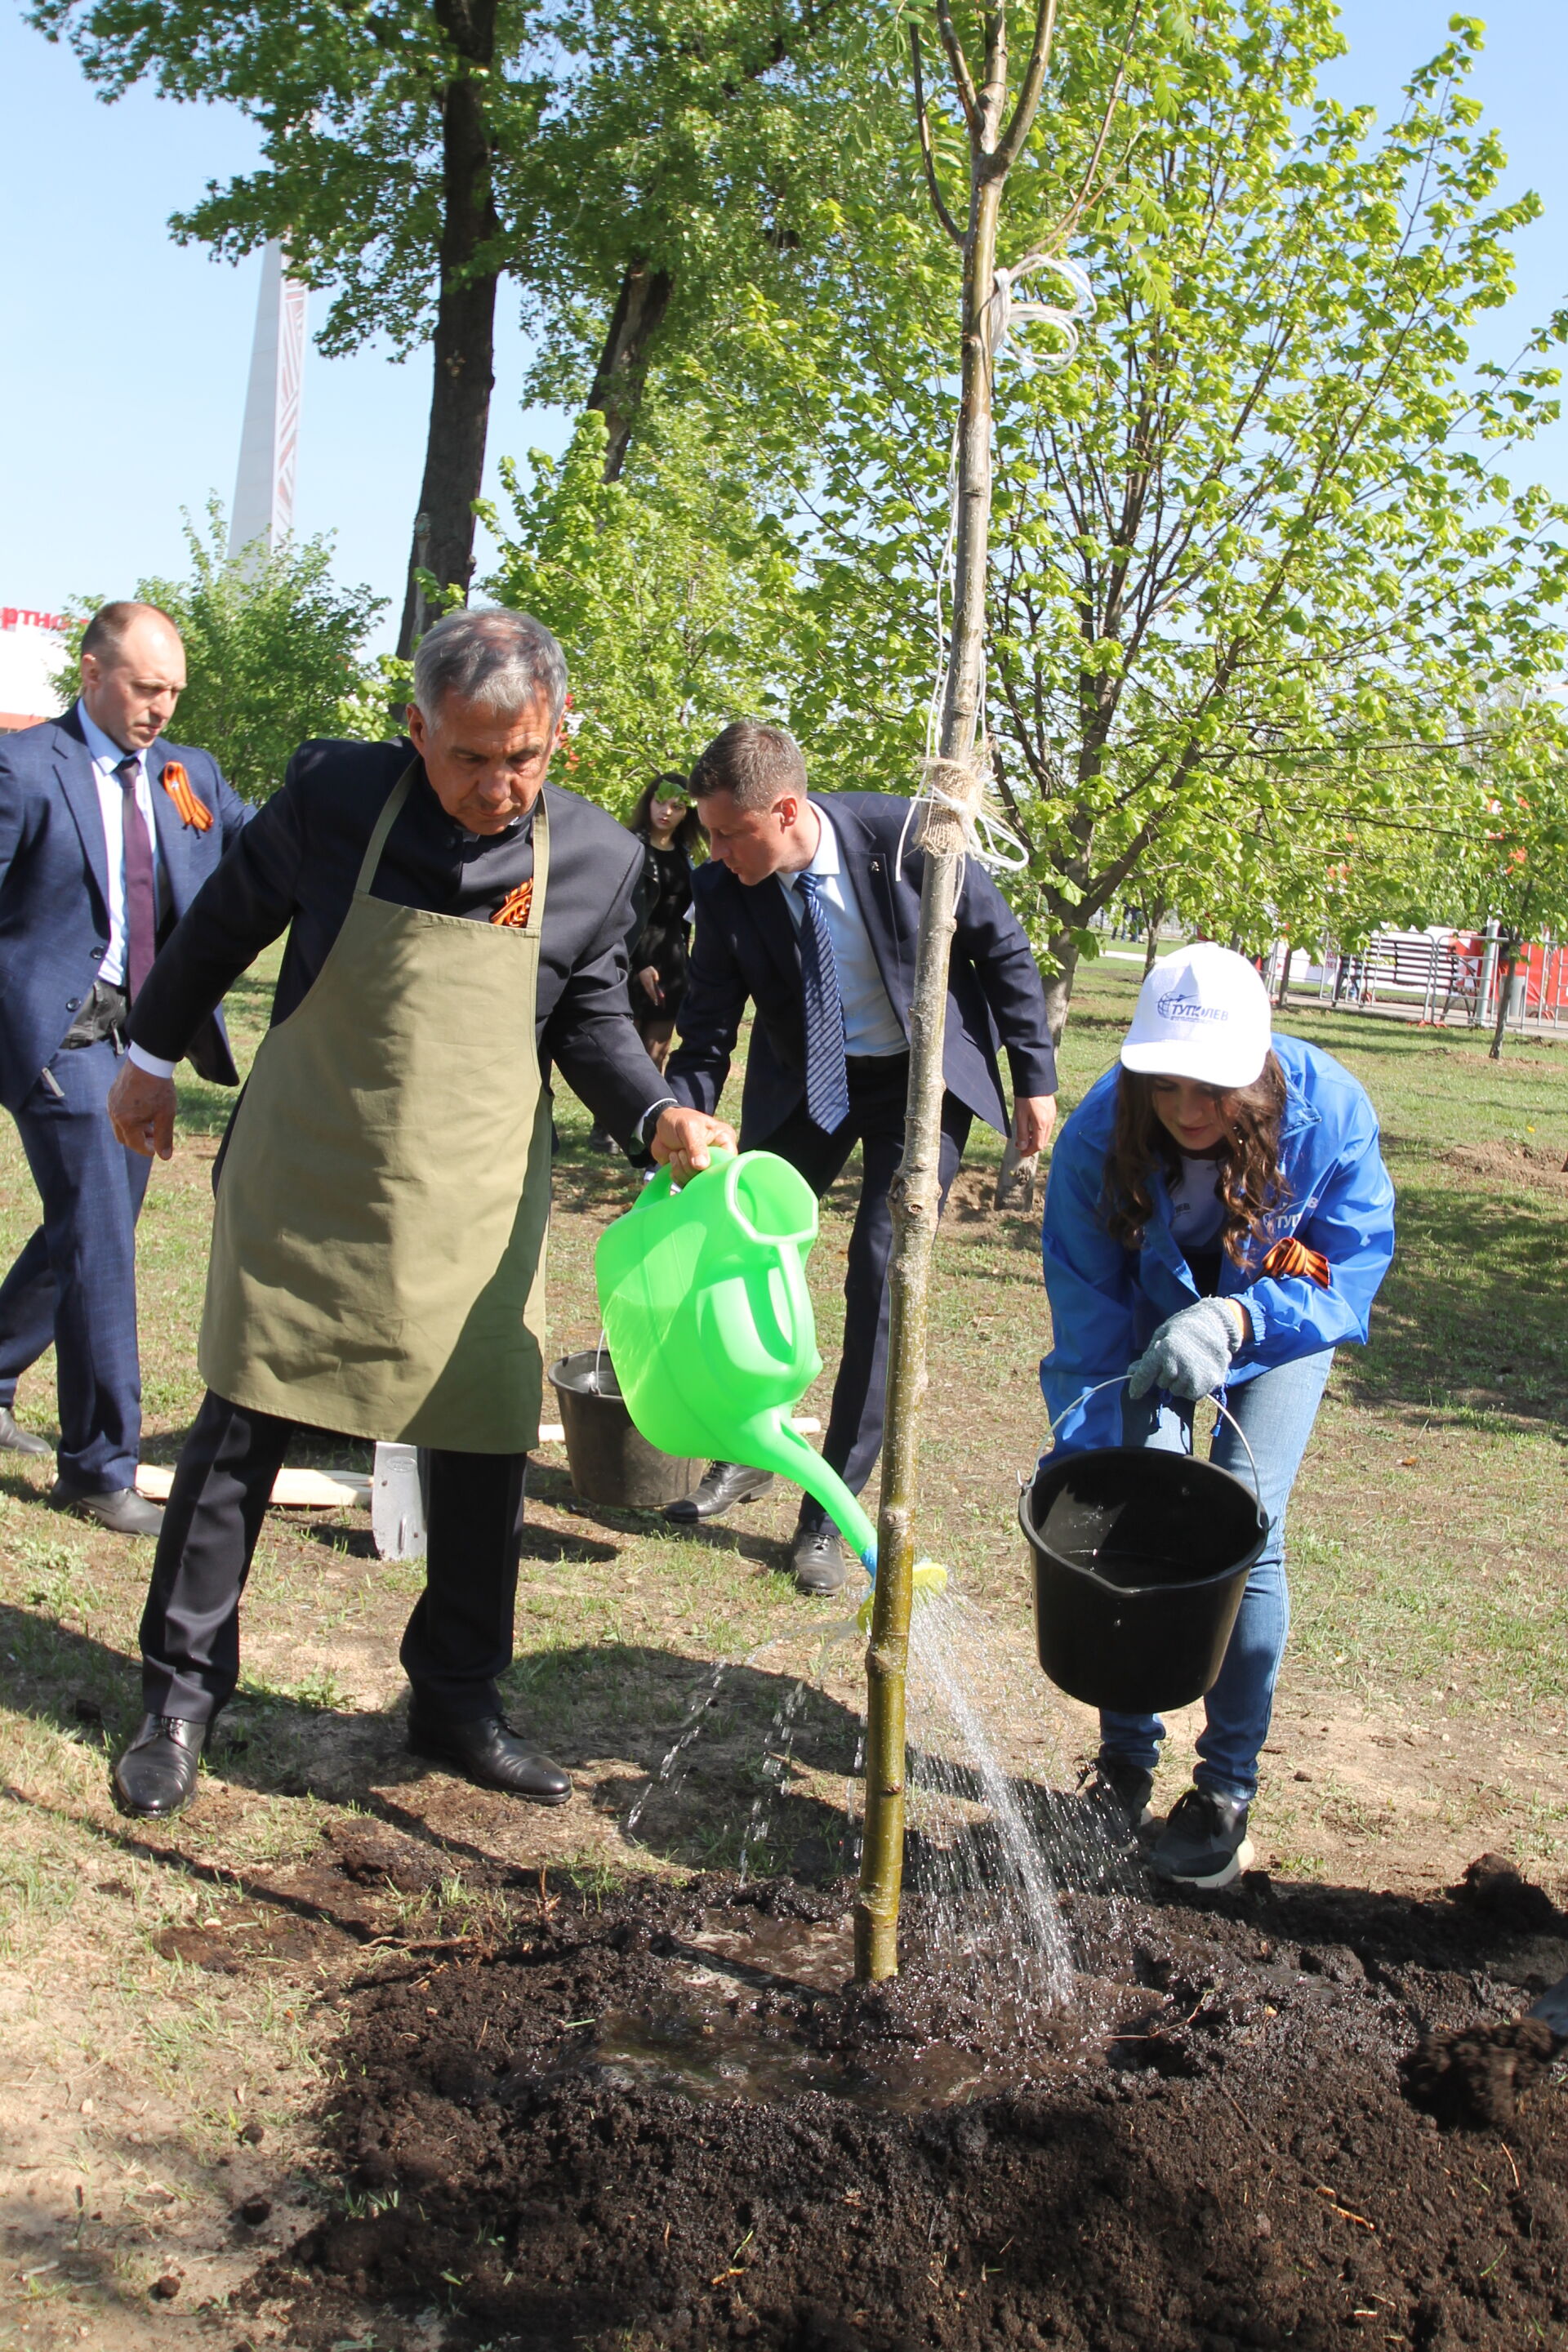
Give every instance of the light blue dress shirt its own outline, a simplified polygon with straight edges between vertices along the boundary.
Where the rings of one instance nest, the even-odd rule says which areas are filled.
[[[827,924],[844,1011],[847,1055],[883,1058],[908,1050],[908,1037],[888,994],[851,879],[844,874],[838,837],[826,814],[817,807],[821,836],[808,869],[822,879],[819,898]],[[797,932],[805,918],[795,874],[780,874],[777,877]]]

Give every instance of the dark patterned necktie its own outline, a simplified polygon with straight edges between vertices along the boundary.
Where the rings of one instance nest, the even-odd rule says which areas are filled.
[[[122,788],[122,827],[125,931],[125,986],[128,998],[133,1001],[150,970],[156,952],[156,905],[153,861],[148,830],[136,800],[141,761],[137,755],[128,755],[118,763],[114,772]]]
[[[805,1046],[806,1107],[812,1122],[830,1133],[850,1116],[850,1107],[846,1066],[844,1013],[830,933],[821,898],[822,877],[805,870],[796,877],[796,885],[805,912],[800,935]]]

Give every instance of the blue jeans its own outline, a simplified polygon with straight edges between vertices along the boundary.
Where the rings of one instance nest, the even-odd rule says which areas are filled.
[[[1330,1349],[1262,1373],[1229,1391],[1226,1403],[1243,1429],[1256,1460],[1261,1503],[1271,1523],[1265,1546],[1249,1576],[1218,1678],[1205,1698],[1206,1726],[1196,1742],[1195,1783],[1214,1793],[1250,1802],[1258,1788],[1258,1759],[1269,1727],[1273,1695],[1289,1624],[1289,1595],[1283,1559],[1286,1510],[1334,1357]],[[1191,1450],[1194,1407],[1152,1394],[1123,1404],[1123,1444],[1176,1451]],[[1101,1712],[1101,1748],[1152,1771],[1166,1728],[1157,1716]],[[1217,1422],[1209,1458],[1250,1488],[1254,1481],[1245,1448],[1228,1422]]]

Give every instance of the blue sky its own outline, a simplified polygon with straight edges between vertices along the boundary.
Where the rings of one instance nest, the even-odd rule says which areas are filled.
[[[251,127],[226,110],[171,106],[137,90],[110,109],[93,98],[68,52],[47,44],[9,7],[0,17],[0,86],[6,93],[6,136],[0,147],[0,217],[5,225],[0,278],[7,358],[0,377],[0,603],[57,610],[85,593],[126,594],[138,575],[184,571],[180,509],[231,499],[260,260],[232,268],[168,237],[167,216],[215,180],[248,167],[257,152]],[[302,533],[335,530],[337,572],[392,598],[384,639],[394,635],[423,452],[429,381],[424,356],[395,365],[373,348],[346,360],[307,359],[296,525]],[[1519,241],[1519,295],[1509,314],[1489,324],[1488,351],[1510,357],[1524,329],[1568,298],[1568,147],[1560,122],[1568,28],[1560,0],[1496,0],[1474,86],[1511,158],[1506,194],[1534,186],[1547,212]],[[1452,9],[1431,0],[1348,0],[1342,16],[1352,52],[1331,77],[1336,95],[1389,110],[1410,67],[1439,47]],[[511,299],[503,293],[488,489],[500,455],[561,445],[561,420],[519,405],[527,353]],[[1543,438],[1521,469],[1568,498],[1568,423]]]

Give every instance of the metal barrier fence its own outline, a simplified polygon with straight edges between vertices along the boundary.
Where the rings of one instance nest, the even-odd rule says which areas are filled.
[[[1495,924],[1486,933],[1380,931],[1359,952],[1342,952],[1332,941],[1322,942],[1318,1001],[1338,1006],[1372,1005],[1381,1002],[1420,1003],[1419,1024],[1445,1026],[1455,1013],[1469,1027],[1495,1024],[1499,990],[1506,966]],[[1509,989],[1508,1024],[1522,1029],[1528,1024],[1568,1025],[1568,946],[1546,939],[1521,949]]]

